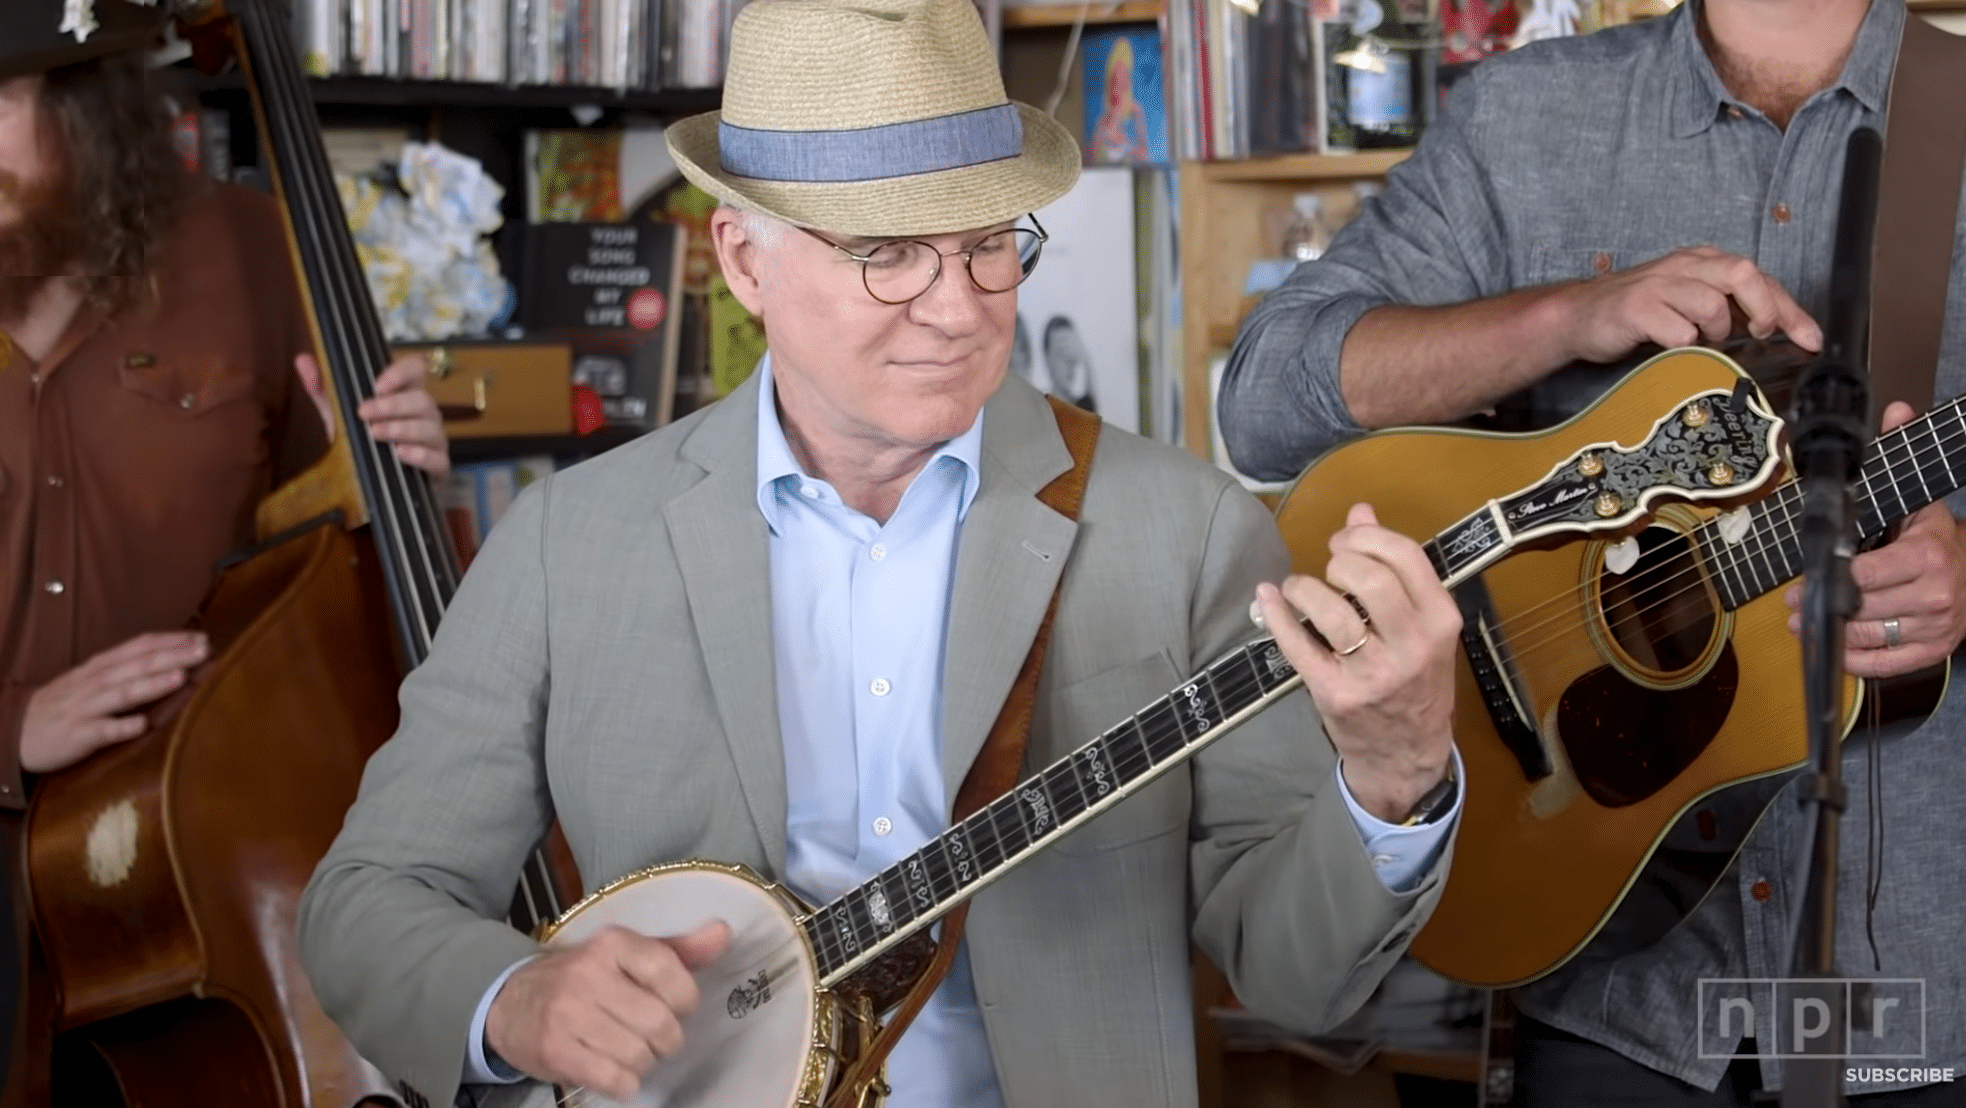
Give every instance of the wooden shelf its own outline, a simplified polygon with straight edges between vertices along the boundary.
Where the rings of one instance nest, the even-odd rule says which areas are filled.
[[[1391,149],[1342,154],[1305,154],[1202,163],[1199,169],[1209,182],[1310,180],[1381,176],[1412,153],[1411,149]]]
[[[1007,30],[1046,27],[1068,27],[1078,20],[1081,10],[1085,10],[1085,23],[1090,24],[1103,24],[1157,21],[1164,10],[1160,0],[1097,0],[1090,4],[1062,3],[1007,7],[1002,10],[1003,27]]]
[[[1906,0],[1907,7],[1913,11],[1930,12],[1966,12],[1966,0]]]
[[[633,440],[648,432],[633,428],[605,427],[590,434],[475,438],[455,437],[450,440],[452,459],[457,464],[502,460],[524,456],[545,454],[561,458],[588,457],[602,453]]]

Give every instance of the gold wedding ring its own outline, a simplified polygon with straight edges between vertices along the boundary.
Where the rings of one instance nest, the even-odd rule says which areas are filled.
[[[1366,645],[1371,636],[1369,629],[1362,633],[1360,640],[1351,646],[1345,649],[1335,651],[1336,656],[1343,657],[1351,655]]]

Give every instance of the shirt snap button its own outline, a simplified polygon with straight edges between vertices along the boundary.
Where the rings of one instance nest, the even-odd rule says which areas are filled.
[[[1784,203],[1776,203],[1772,210],[1772,216],[1777,223],[1786,224],[1791,221],[1792,213],[1789,207]]]
[[[1592,256],[1592,266],[1595,272],[1601,274],[1608,273],[1612,267],[1612,258],[1607,252],[1599,251]]]
[[[1751,896],[1757,901],[1767,901],[1772,895],[1772,886],[1767,880],[1763,879],[1754,882],[1750,890]]]
[[[195,394],[191,393],[186,393],[181,396],[179,400],[180,407],[187,410],[193,407],[196,402]]]
[[[50,580],[44,584],[44,590],[48,593],[54,595],[62,595],[65,591],[65,584],[59,580]]]

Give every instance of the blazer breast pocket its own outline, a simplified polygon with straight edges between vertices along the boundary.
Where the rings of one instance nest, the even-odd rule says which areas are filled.
[[[1092,741],[1169,692],[1182,676],[1164,650],[1077,680],[1049,696],[1037,707],[1029,765],[1040,769]],[[1061,839],[1054,849],[1064,854],[1091,854],[1120,848],[1185,828],[1190,810],[1189,778],[1185,767],[1175,769]],[[1102,766],[1089,761],[1078,775],[1096,803],[1105,789]]]

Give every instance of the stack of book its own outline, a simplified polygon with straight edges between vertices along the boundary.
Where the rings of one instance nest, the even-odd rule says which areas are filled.
[[[305,68],[314,76],[363,76],[523,85],[560,85],[642,90],[716,87],[721,81],[731,22],[746,0],[294,0],[295,27]]]

